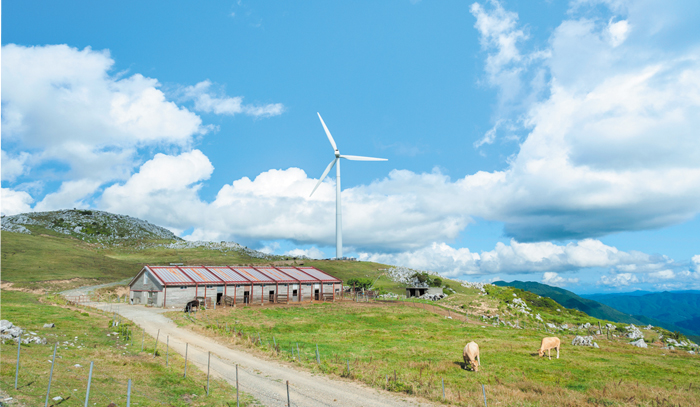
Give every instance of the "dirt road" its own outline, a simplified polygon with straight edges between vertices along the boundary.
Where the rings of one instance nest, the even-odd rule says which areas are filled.
[[[229,348],[211,339],[177,326],[168,318],[162,315],[163,310],[141,306],[121,304],[117,312],[145,329],[147,333],[155,337],[160,328],[160,339],[169,336],[170,349],[176,351],[184,356],[186,344],[188,344],[188,357],[190,366],[194,365],[206,372],[208,351],[212,352],[211,368],[213,373],[235,385],[235,365],[239,364],[239,382],[241,391],[250,394],[266,406],[287,406],[286,380],[290,385],[290,397],[292,406],[358,406],[375,407],[402,406],[427,406],[432,404],[421,403],[411,397],[400,397],[395,394],[370,388],[356,383],[332,379],[297,370],[274,361],[264,360],[245,352]],[[104,309],[107,304],[89,303],[87,305]]]

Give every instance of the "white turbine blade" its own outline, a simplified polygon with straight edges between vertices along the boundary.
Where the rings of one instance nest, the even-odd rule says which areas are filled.
[[[362,156],[346,155],[340,155],[340,158],[343,158],[354,161],[387,161],[387,159],[381,158],[366,157]]]
[[[316,185],[310,195],[311,196],[320,185],[323,180],[324,179],[335,164],[337,162],[338,158],[336,158],[329,164]]]
[[[338,149],[334,140],[331,134],[321,116],[320,113],[317,112],[317,114],[321,122],[329,140],[335,152],[336,151],[339,150]]]

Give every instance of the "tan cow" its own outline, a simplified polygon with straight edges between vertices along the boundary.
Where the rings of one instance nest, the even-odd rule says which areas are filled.
[[[548,352],[549,359],[551,360],[551,349],[556,349],[557,354],[556,358],[558,359],[559,357],[560,343],[560,339],[556,337],[547,337],[542,339],[541,346],[538,352],[540,357],[544,356],[545,352]]]
[[[464,348],[463,352],[463,356],[465,364],[465,369],[467,364],[469,364],[472,366],[472,370],[476,372],[480,364],[479,347],[475,342],[471,341]]]

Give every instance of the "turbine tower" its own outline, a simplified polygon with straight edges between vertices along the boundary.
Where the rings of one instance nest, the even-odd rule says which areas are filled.
[[[341,191],[340,158],[352,161],[386,161],[388,159],[348,155],[341,155],[331,134],[321,116],[320,113],[316,112],[319,118],[334,152],[335,157],[327,167],[320,178],[310,195],[311,196],[319,186],[323,180],[327,175],[334,165],[336,165],[336,258],[339,259],[343,257],[342,246],[342,219],[341,196]]]

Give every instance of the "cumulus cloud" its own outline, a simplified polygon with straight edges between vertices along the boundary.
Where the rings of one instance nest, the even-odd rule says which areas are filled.
[[[559,272],[573,271],[591,268],[608,268],[615,271],[628,271],[633,268],[637,273],[657,272],[677,264],[672,260],[662,256],[655,256],[635,251],[626,252],[593,239],[587,239],[558,246],[552,242],[520,243],[512,239],[508,245],[499,242],[492,251],[472,252],[467,248],[454,248],[444,243],[434,243],[430,246],[416,250],[396,253],[360,253],[360,259],[388,264],[394,264],[419,269],[436,271],[448,277],[457,278],[468,275],[545,273],[543,278],[557,285],[576,283],[577,279],[567,279],[557,276]]]
[[[566,278],[559,276],[559,274],[555,272],[545,272],[541,280],[543,284],[554,286],[561,287],[565,286],[569,284],[575,284],[579,282],[579,278]]]
[[[484,67],[490,84],[498,89],[501,102],[513,94],[523,101],[521,110],[497,110],[496,124],[475,146],[493,143],[498,129],[507,123],[508,127],[519,126],[527,137],[498,180],[473,191],[486,197],[482,203],[472,199],[463,207],[472,209],[469,214],[506,222],[506,234],[522,241],[595,237],[618,231],[657,228],[685,221],[700,213],[700,148],[695,131],[700,126],[700,60],[697,56],[697,35],[693,49],[681,47],[674,51],[668,49],[652,32],[675,29],[654,6],[609,6],[614,16],[606,22],[584,17],[588,7],[598,7],[582,1],[570,11],[571,18],[564,21],[554,30],[545,49],[525,52],[520,49],[528,37],[518,25],[518,16],[495,1],[488,7],[475,3],[472,9],[483,46],[489,53]],[[543,92],[534,88],[522,90],[528,76],[546,78]]]
[[[127,77],[122,74],[111,74],[114,62],[107,51],[95,51],[88,47],[82,50],[62,45],[27,47],[11,44],[2,47],[3,60],[2,67],[3,86],[2,99],[2,138],[16,142],[22,149],[38,151],[34,154],[41,160],[57,160],[70,166],[73,178],[85,178],[105,180],[128,176],[133,165],[133,155],[136,147],[166,143],[183,146],[189,144],[195,135],[206,133],[207,129],[197,115],[167,100],[157,80],[136,74]]]
[[[27,167],[25,164],[31,155],[26,152],[21,152],[16,156],[12,156],[3,150],[1,152],[1,164],[2,166],[1,177],[3,181],[14,181],[18,177],[22,175],[27,171]]]
[[[601,285],[616,288],[625,287],[635,283],[639,283],[639,279],[634,275],[630,273],[621,273],[619,274],[605,275],[601,277],[597,284],[597,285]]]
[[[2,215],[11,215],[28,212],[30,211],[30,206],[33,202],[33,198],[26,192],[22,191],[18,191],[8,188],[1,188],[2,195],[1,196],[2,200],[1,211]]]
[[[280,115],[284,112],[284,105],[280,103],[267,104],[263,105],[249,105],[243,104],[243,97],[239,96],[235,97],[231,97],[221,94],[217,94],[212,88],[212,83],[207,80],[196,84],[196,85],[187,87],[182,90],[183,100],[194,100],[194,109],[197,111],[222,115],[230,115],[243,114],[256,117],[268,117]]]
[[[322,259],[326,257],[325,253],[324,253],[316,247],[312,247],[308,249],[299,249],[299,248],[288,251],[284,253],[286,256],[299,257],[303,256],[314,259]]]

